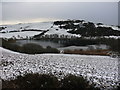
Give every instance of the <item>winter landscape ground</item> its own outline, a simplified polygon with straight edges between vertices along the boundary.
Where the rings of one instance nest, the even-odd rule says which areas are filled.
[[[61,54],[39,54],[33,55],[23,54],[17,53],[0,48],[1,52],[2,50],[1,63],[1,75],[0,75],[3,80],[8,80],[17,78],[15,77],[21,75],[23,76],[27,73],[33,73],[46,74],[50,74],[50,73],[58,77],[58,79],[61,79],[68,74],[71,74],[79,76],[82,75],[82,76],[87,78],[91,83],[93,82],[98,86],[96,87],[101,87],[104,89],[106,89],[117,86],[118,82],[118,59],[116,58],[112,58],[108,56],[103,56],[77,55],[73,55],[65,54],[67,55]]]
[[[14,25],[1,25],[0,28],[0,37],[2,40],[3,45],[0,48],[1,53],[0,66],[0,76],[2,80],[12,80],[16,79],[16,77],[21,75],[23,76],[29,73],[50,74],[55,75],[59,80],[65,77],[66,75],[71,74],[77,76],[82,76],[92,83],[93,83],[97,84],[95,86],[100,88],[104,90],[108,89],[115,88],[119,85],[119,72],[118,74],[119,68],[119,62],[118,55],[119,51],[120,51],[118,46],[119,46],[118,40],[120,40],[120,30],[119,26],[107,25],[100,23],[85,22],[84,20],[68,20],[64,21],[47,22],[37,23],[21,23]],[[65,53],[70,53],[71,51],[71,54],[67,54]],[[94,30],[94,34],[93,32],[92,30]],[[113,41],[113,43],[110,42]],[[27,45],[27,47],[24,46]],[[50,43],[45,43],[48,42]]]

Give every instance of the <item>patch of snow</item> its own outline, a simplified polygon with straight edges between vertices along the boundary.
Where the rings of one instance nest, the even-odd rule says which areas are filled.
[[[116,27],[118,26],[110,25],[99,25],[95,24],[96,27],[110,27],[114,30],[116,30],[120,31],[120,28]]]
[[[79,25],[81,23],[74,23],[74,25]]]
[[[120,36],[104,36],[104,38],[109,38],[120,39]]]
[[[66,47],[58,48],[58,50],[87,50],[89,48],[86,46],[70,46]]]
[[[82,38],[89,39],[95,39],[104,38],[108,38],[119,39],[120,37],[120,36],[103,36],[99,37],[95,36],[97,37],[84,37]]]
[[[119,29],[117,26],[112,26],[112,29],[120,31],[120,27]]]
[[[0,47],[0,51],[1,55],[3,51],[4,52],[15,54],[20,54],[18,52],[10,51],[12,50],[5,49],[2,47]]]
[[[36,31],[25,31],[23,32],[19,32],[5,33],[0,33],[0,38],[14,38],[18,39],[22,38],[31,37],[35,35],[37,35],[43,32],[38,31],[40,32]]]
[[[69,30],[61,29],[57,26],[53,26],[53,28],[50,28],[48,32],[45,33],[45,35],[49,35],[56,34],[60,36],[61,35],[66,35],[70,36],[81,37],[80,35],[73,34],[66,32]]]
[[[62,47],[56,49],[61,50],[84,50],[85,51],[91,49],[95,50],[102,49],[103,50],[108,49],[110,48],[106,45],[102,44],[98,45],[93,45],[81,46],[74,46]]]
[[[102,44],[98,44],[100,45],[88,45],[88,49],[98,50],[99,49],[106,50],[104,49],[109,49],[109,46]]]

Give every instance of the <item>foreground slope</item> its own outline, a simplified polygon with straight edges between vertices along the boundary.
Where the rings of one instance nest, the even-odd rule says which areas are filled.
[[[71,74],[80,76],[81,75],[85,77],[92,82],[95,82],[98,87],[109,88],[116,86],[118,83],[118,60],[117,58],[113,58],[106,56],[94,56],[78,55],[60,54],[35,54],[37,55],[20,54],[12,53],[12,51],[4,50],[6,49],[1,48],[2,53],[1,57],[0,61],[1,59],[1,71],[0,75],[2,79],[7,80],[11,79],[15,79],[15,77],[19,75],[23,75],[27,73],[33,73],[48,74],[52,73],[54,75],[58,77],[59,80],[68,74]]]

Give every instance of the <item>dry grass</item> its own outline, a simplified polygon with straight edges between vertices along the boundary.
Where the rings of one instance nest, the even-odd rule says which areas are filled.
[[[77,50],[71,51],[73,50],[65,50],[64,53],[67,54],[75,54],[88,55],[98,55],[109,56],[108,52],[111,50],[86,50],[88,51]]]

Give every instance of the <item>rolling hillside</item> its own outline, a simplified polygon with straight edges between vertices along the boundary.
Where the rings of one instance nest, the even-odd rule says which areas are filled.
[[[38,39],[39,37],[47,35],[49,36],[50,35],[58,35],[59,37],[63,35],[67,36],[67,37],[71,38],[71,36],[76,37],[97,37],[114,38],[120,38],[120,30],[119,26],[107,25],[103,25],[105,24],[99,23],[87,22],[83,20],[66,20],[64,21],[45,22],[31,23],[21,23],[13,25],[4,25],[0,26],[0,37],[3,38],[18,38],[16,39],[30,38],[34,37],[36,34]]]

